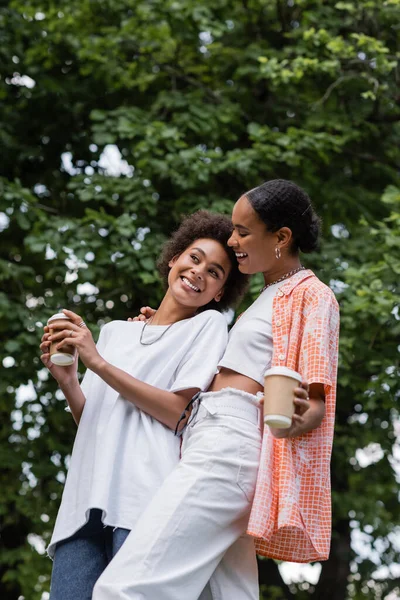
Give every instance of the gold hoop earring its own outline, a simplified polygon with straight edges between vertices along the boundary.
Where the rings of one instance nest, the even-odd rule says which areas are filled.
[[[277,245],[275,248],[275,253],[276,259],[280,259],[281,257],[281,251],[279,247]]]

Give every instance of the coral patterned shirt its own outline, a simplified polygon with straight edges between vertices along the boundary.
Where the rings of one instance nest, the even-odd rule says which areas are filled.
[[[296,274],[281,285],[274,299],[272,324],[273,340],[272,366],[286,366],[299,372],[309,384],[318,383],[324,384],[326,411],[322,424],[316,429],[297,438],[275,439],[265,425],[259,472],[253,506],[247,532],[256,538],[257,553],[272,558],[296,562],[308,562],[327,559],[329,555],[331,532],[331,508],[330,463],[333,438],[338,350],[339,316],[338,304],[332,291],[315,276],[312,271],[306,270]]]

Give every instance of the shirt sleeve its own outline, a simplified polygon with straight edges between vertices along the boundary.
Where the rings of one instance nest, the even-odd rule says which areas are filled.
[[[210,310],[198,316],[202,317],[196,324],[193,320],[196,329],[192,338],[191,346],[183,361],[182,360],[176,371],[174,380],[170,391],[175,392],[187,389],[197,389],[201,391],[207,390],[217,370],[217,366],[225,350],[228,339],[227,323],[225,317],[219,312]]]
[[[319,293],[315,293],[306,306],[303,313],[305,321],[301,345],[300,360],[300,371],[309,383],[320,383],[331,387],[336,380],[339,328],[339,310],[337,301],[331,289],[327,288]]]

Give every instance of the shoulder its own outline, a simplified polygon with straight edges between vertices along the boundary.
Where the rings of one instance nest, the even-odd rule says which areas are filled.
[[[325,284],[313,274],[312,276],[300,282],[293,290],[293,294],[296,299],[301,301],[305,304],[313,306],[319,306],[322,304],[335,310],[338,310],[338,303],[334,294],[330,287]]]
[[[125,333],[132,328],[138,327],[138,325],[141,325],[141,322],[131,322],[120,320],[114,320],[104,324],[101,328],[100,333],[102,336],[105,335],[108,337],[116,333]]]
[[[301,282],[294,291],[295,295],[292,307],[292,312],[296,313],[301,318],[305,330],[312,334],[317,331],[317,325],[322,328],[331,335],[337,337],[339,329],[340,318],[339,307],[338,303],[332,290],[314,275]],[[321,343],[321,335],[315,338]]]
[[[209,322],[213,322],[217,323],[218,322],[225,323],[227,322],[225,316],[220,312],[216,310],[212,309],[208,310],[206,310],[201,312],[194,317],[194,319],[198,319],[200,321]]]
[[[116,329],[118,329],[124,321],[120,321],[116,320],[118,321],[110,321],[101,326],[101,332],[105,332],[109,333]]]
[[[193,317],[192,321],[195,327],[199,329],[207,328],[214,328],[227,330],[227,321],[225,317],[221,312],[214,310],[209,310],[203,311]]]

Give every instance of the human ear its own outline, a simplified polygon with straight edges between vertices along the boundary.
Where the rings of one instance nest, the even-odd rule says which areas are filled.
[[[175,255],[169,262],[168,265],[171,269],[172,268],[174,264],[175,264],[179,257],[179,254]]]
[[[224,293],[224,288],[221,288],[221,289],[216,295],[214,298],[215,301],[218,302],[220,301]]]
[[[292,242],[293,236],[291,229],[287,227],[281,227],[277,233],[278,239],[278,243],[280,248],[286,248],[290,246]]]

